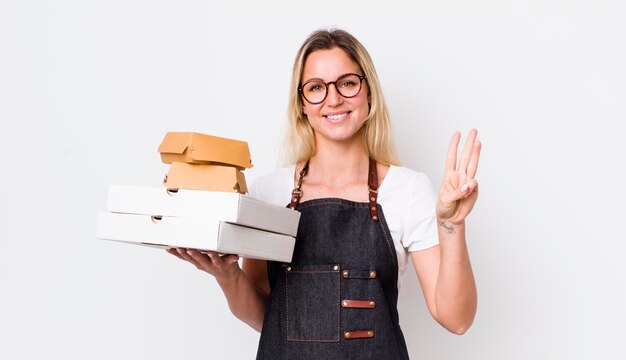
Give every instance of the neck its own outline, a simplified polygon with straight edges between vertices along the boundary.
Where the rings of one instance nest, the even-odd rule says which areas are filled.
[[[369,163],[369,158],[363,140],[358,135],[354,141],[346,142],[325,142],[322,144],[318,144],[316,153],[312,157],[309,164],[311,176],[324,183],[342,184],[366,179]]]

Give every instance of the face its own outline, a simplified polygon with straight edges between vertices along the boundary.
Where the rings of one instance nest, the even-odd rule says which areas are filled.
[[[367,82],[363,80],[360,92],[354,97],[346,98],[339,94],[334,84],[328,85],[326,98],[320,104],[311,104],[303,99],[303,112],[307,115],[309,122],[314,130],[316,141],[318,145],[326,141],[339,142],[360,141],[361,137],[357,136],[364,123],[369,111],[369,104]],[[343,75],[350,73],[365,75],[358,65],[343,50],[337,47],[329,50],[317,50],[309,55],[304,65],[303,74],[301,83],[303,84],[313,79],[317,79],[326,83],[334,81]]]

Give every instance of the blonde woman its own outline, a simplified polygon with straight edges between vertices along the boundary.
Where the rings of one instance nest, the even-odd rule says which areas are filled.
[[[242,270],[235,255],[203,254],[195,250],[177,249],[170,252],[215,276],[225,295],[233,314],[261,333],[257,359],[409,359],[405,340],[399,325],[397,306],[399,282],[410,255],[429,310],[434,319],[451,332],[462,335],[472,324],[477,306],[476,288],[465,239],[465,220],[478,197],[476,174],[481,146],[475,130],[471,131],[458,161],[459,133],[453,134],[446,159],[446,171],[437,197],[426,175],[399,166],[391,135],[389,117],[373,63],[365,48],[350,34],[341,30],[319,30],[308,37],[298,52],[294,65],[288,116],[287,155],[290,165],[261,178],[250,186],[250,195],[265,201],[289,206],[302,213],[293,258],[290,264],[244,259]]]

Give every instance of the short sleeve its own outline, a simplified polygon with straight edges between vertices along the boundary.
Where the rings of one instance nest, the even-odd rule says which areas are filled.
[[[410,197],[408,199],[408,212],[404,226],[402,244],[409,252],[420,251],[439,244],[436,223],[435,207],[436,205],[436,196],[433,185],[425,174],[416,172],[412,182]]]
[[[293,181],[293,176],[294,166],[277,169],[270,173],[255,179],[248,187],[248,195],[259,200],[276,205],[285,206],[289,203]]]

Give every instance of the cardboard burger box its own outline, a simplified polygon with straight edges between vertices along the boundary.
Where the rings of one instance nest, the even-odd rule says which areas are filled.
[[[163,181],[163,185],[169,189],[181,189],[204,190],[242,193],[243,194],[247,193],[247,186],[244,174],[237,168],[228,166],[192,164],[177,162],[172,162],[170,168]]]
[[[228,165],[233,166],[241,170],[253,167],[249,149],[246,142],[193,132],[168,132],[159,147],[158,150],[164,163],[180,162],[198,164]]]

